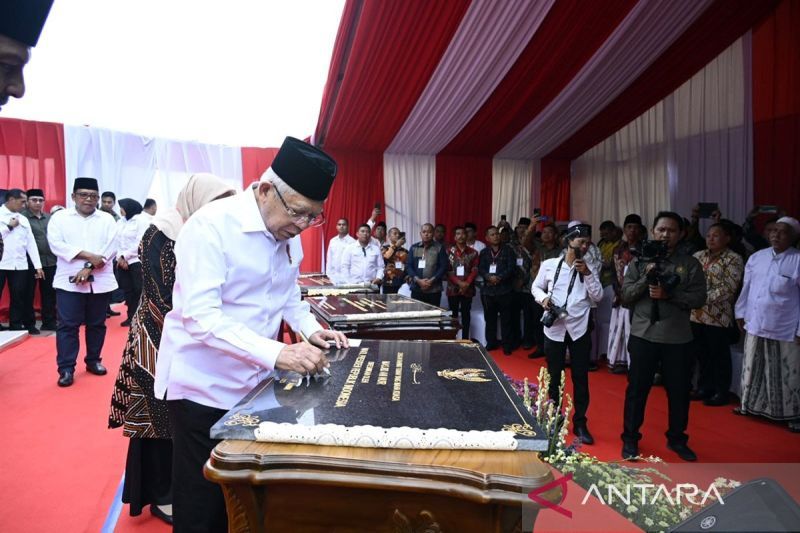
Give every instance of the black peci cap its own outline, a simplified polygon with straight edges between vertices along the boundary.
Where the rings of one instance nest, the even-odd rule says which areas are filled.
[[[337,164],[330,156],[321,150],[311,145],[293,137],[286,137],[271,166],[272,170],[288,185],[303,196],[315,201],[324,201],[327,197],[337,173]]]
[[[36,46],[53,2],[53,0],[3,0],[0,4],[0,33],[30,47]]]

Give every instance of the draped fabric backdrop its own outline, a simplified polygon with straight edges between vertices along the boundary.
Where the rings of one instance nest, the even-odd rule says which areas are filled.
[[[638,212],[648,224],[659,210],[672,209],[688,217],[697,202],[718,202],[725,217],[741,222],[752,205],[752,122],[748,106],[750,81],[749,36],[736,42],[674,92],[633,121],[574,161],[573,166],[571,206],[573,218],[584,219],[596,226],[605,219],[621,222],[628,213]]]
[[[436,155],[435,219],[428,222],[445,224],[448,237],[452,235],[452,228],[463,224],[468,221],[473,222],[478,226],[478,238],[482,240],[482,231],[492,223],[491,201],[492,189],[492,159],[488,157],[477,157]]]
[[[32,188],[40,188],[46,192],[45,208],[48,209],[54,205],[65,205],[67,195],[65,181],[64,128],[61,124],[0,118],[0,189],[19,188],[25,190]]]
[[[421,155],[417,156],[386,153],[384,157],[384,191],[386,204],[384,211],[388,228],[395,227],[407,233],[406,243],[415,242],[422,224],[435,220],[436,157]]]
[[[800,0],[784,0],[775,11],[753,30],[753,88],[755,200],[758,204],[778,205],[794,216],[800,218]]]
[[[500,220],[500,215],[507,215],[509,223],[514,227],[521,216],[530,217],[533,211],[531,189],[532,189],[533,163],[529,161],[494,159],[492,175],[492,221],[496,222]]]

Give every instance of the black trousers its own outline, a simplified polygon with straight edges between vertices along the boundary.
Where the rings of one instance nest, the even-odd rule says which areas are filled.
[[[124,483],[122,497],[122,501],[130,506],[129,512],[131,516],[138,516],[144,507],[151,504],[160,505],[168,505],[172,503],[172,439],[144,438],[129,438],[129,442]]]
[[[693,346],[695,355],[699,363],[699,369],[698,390],[705,393],[727,395],[730,388],[732,376],[732,364],[728,332],[727,328],[701,324],[692,322],[691,325],[694,338]]]
[[[509,351],[513,349],[513,344],[511,324],[511,293],[499,295],[483,295],[484,310],[485,318],[485,336],[487,345],[490,349],[496,347],[498,343],[497,336],[497,318],[499,314],[501,327],[502,345],[504,350]]]
[[[41,304],[41,315],[43,326],[54,326],[56,323],[56,294],[52,284],[55,276],[56,266],[49,267],[43,267],[44,279],[40,280],[35,280],[35,270],[31,268],[27,271],[26,290],[26,297],[25,310],[28,315],[23,322],[26,325],[35,325],[35,319],[34,302],[36,285],[39,285]]]
[[[470,339],[470,334],[471,316],[472,297],[468,297],[461,295],[457,295],[455,296],[448,296],[449,307],[454,318],[459,319],[462,327],[462,339]]]
[[[10,301],[9,314],[9,325],[10,329],[27,329],[35,325],[35,322],[28,322],[33,314],[32,306],[29,311],[27,307],[26,291],[28,271],[27,270],[0,270],[0,297],[7,281],[9,288]]]
[[[516,291],[512,293],[512,304],[511,319],[512,337],[515,346],[522,344],[527,346],[535,344],[533,323],[534,319],[534,308],[535,302],[530,292],[518,292]],[[522,321],[519,320],[521,315]]]
[[[79,337],[79,327],[85,323],[85,333],[86,351],[85,362],[100,362],[106,331],[106,309],[111,293],[79,293],[56,289],[58,320],[56,334],[57,362],[59,372],[66,370],[74,370],[80,346]]]
[[[691,343],[679,344],[654,343],[631,335],[628,345],[630,362],[624,408],[624,428],[621,437],[625,443],[636,443],[643,437],[639,431],[644,420],[647,398],[653,383],[653,377],[660,362],[663,383],[668,397],[668,429],[666,433],[669,444],[684,444],[689,440],[685,431],[688,425],[690,398],[690,374],[692,369],[690,347]]]
[[[567,332],[563,342],[555,341],[545,337],[544,346],[548,369],[550,376],[549,397],[555,401],[559,401],[558,397],[561,373],[565,368],[566,349],[569,348],[571,364],[571,377],[573,385],[574,401],[573,427],[586,426],[587,422],[586,414],[588,409],[590,399],[588,378],[591,347],[591,334],[587,331],[580,338],[573,340]]]
[[[118,281],[120,286],[123,290],[125,295],[125,301],[127,309],[127,320],[131,320],[136,312],[141,296],[143,281],[141,263],[137,262],[129,265],[127,270],[122,269],[118,269]]]
[[[420,291],[416,291],[412,290],[411,295],[412,298],[425,303],[439,307],[441,300],[441,291],[430,293],[424,293]]]
[[[209,458],[212,450],[221,441],[209,438],[209,431],[212,425],[225,415],[226,411],[206,406],[187,400],[172,400],[167,402],[173,445],[172,481],[173,493],[173,529],[174,533],[193,532],[221,533],[227,531],[227,516],[223,492],[219,485],[205,479],[203,472],[203,466]]]

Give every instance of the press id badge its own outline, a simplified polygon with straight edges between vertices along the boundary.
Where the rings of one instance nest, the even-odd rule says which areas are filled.
[[[458,276],[462,276],[462,278],[465,274],[465,267],[464,265],[460,265],[456,267],[456,275]]]
[[[420,269],[424,269],[426,266],[426,260],[424,259],[419,259],[418,264],[418,268]]]
[[[400,261],[396,261],[394,264],[395,268],[399,270],[404,270],[404,263]]]
[[[516,264],[518,267],[522,267],[523,265],[523,258],[517,258],[516,260]]]
[[[495,264],[491,264],[489,267],[489,273],[492,274],[496,274],[497,272],[497,265]]]

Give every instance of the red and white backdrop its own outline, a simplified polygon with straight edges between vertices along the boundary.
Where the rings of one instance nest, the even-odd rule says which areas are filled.
[[[347,217],[353,225],[366,219],[377,201],[383,204],[386,222],[416,236],[421,223],[432,221],[452,226],[471,220],[483,228],[505,214],[513,221],[539,207],[553,219],[617,220],[634,211],[648,218],[658,209],[671,208],[686,213],[696,201],[717,201],[728,218],[741,219],[753,203],[782,205],[789,213],[800,214],[800,55],[800,0],[611,0],[587,3],[577,0],[454,0],[446,2],[347,0],[341,20],[313,141],[335,156],[341,170],[326,206],[329,223],[304,235],[304,272],[321,269],[324,243],[335,233],[335,218]],[[232,147],[152,138],[82,126],[0,119],[0,187],[45,188],[48,206],[67,203],[69,186],[76,175],[95,175],[105,190],[139,199],[151,193],[168,205],[192,172],[214,172],[239,187],[256,180],[272,161],[276,148]]]

